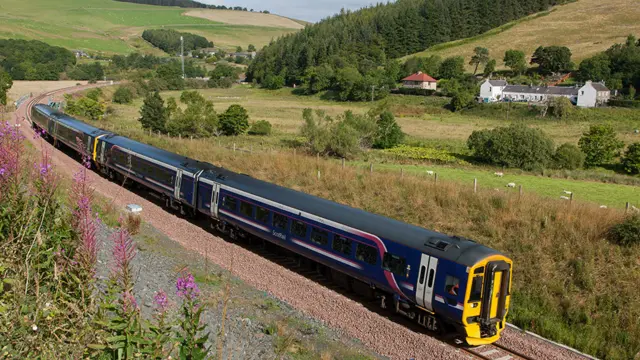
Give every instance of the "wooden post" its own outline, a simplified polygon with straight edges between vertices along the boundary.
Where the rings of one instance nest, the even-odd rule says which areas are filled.
[[[317,178],[319,181],[321,177],[321,173],[319,169],[317,172]]]
[[[474,193],[477,193],[477,178],[474,178]]]
[[[344,169],[345,165],[345,158],[342,158],[342,169]]]
[[[625,214],[628,213],[628,212],[630,208],[630,202],[626,202],[625,210]]]
[[[236,149],[236,144],[234,141],[233,146],[233,150],[235,153]]]
[[[570,204],[572,204],[574,196],[573,191],[570,195]]]
[[[374,173],[373,172],[373,165],[374,164],[370,163],[370,174]]]
[[[296,148],[293,149],[293,155],[295,159],[296,156]]]
[[[179,140],[183,139],[181,138],[181,134],[179,134]]]
[[[519,198],[521,198],[523,194],[523,186],[521,185],[519,185]]]
[[[190,137],[190,141],[193,141],[193,137],[192,134]]]
[[[401,178],[403,178],[404,174],[403,168],[401,168]]]
[[[436,173],[434,173],[434,180],[436,186],[438,182],[438,174]]]

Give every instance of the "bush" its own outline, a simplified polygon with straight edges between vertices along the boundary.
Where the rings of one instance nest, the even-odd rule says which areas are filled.
[[[301,135],[307,139],[309,148],[315,153],[321,153],[333,155],[341,157],[349,157],[356,153],[362,148],[371,147],[375,138],[377,126],[375,120],[370,115],[357,115],[347,111],[335,119],[328,116],[321,110],[314,111],[310,109],[305,109],[303,113],[303,118],[305,122],[301,129]]]
[[[622,160],[622,163],[626,171],[631,174],[640,174],[640,143],[635,143],[630,145],[625,154]]]
[[[548,166],[552,159],[554,152],[554,147],[553,142],[545,133],[538,129],[533,129],[520,124],[515,124],[508,127],[497,128],[490,130],[473,131],[467,142],[469,148],[473,153],[475,157],[484,162],[501,166],[522,168],[524,170],[542,169]]]
[[[557,118],[564,118],[570,116],[574,109],[574,106],[568,98],[561,96],[552,98],[549,102],[549,109],[552,115]]]
[[[400,144],[404,139],[404,134],[395,120],[394,115],[388,111],[384,111],[379,117],[377,121],[377,128],[378,126],[375,142],[373,146],[376,148],[383,149],[392,148]]]
[[[86,97],[95,101],[99,101],[100,97],[103,93],[101,89],[99,88],[96,88],[89,90],[86,95]]]
[[[635,244],[640,244],[640,214],[635,214],[625,219],[622,223],[614,225],[610,230],[608,234],[609,240],[614,243],[623,246],[631,246]]]
[[[615,158],[624,147],[624,143],[618,139],[615,131],[611,125],[592,125],[587,133],[584,133],[579,142],[579,146],[586,156],[585,161],[586,166],[594,166],[609,163]]]
[[[241,105],[234,104],[229,107],[224,113],[220,115],[220,129],[224,135],[230,136],[239,135],[245,133],[249,127],[249,123],[248,121],[249,117],[247,111]]]
[[[459,111],[472,105],[474,101],[474,94],[464,89],[459,89],[461,90],[456,91],[452,94],[452,98],[450,104],[451,109],[454,111]]]
[[[616,107],[635,108],[640,108],[640,101],[629,100],[613,99],[608,101],[608,105],[612,107]]]
[[[584,165],[585,155],[578,147],[572,144],[566,143],[558,147],[554,156],[554,167],[558,169],[574,170],[580,168]]]
[[[275,75],[267,75],[265,79],[264,79],[262,83],[262,87],[271,90],[275,90],[280,89],[285,86],[285,82],[284,77]]]
[[[272,127],[271,123],[265,120],[261,120],[256,122],[250,128],[248,133],[251,135],[261,135],[266,136],[270,135],[272,131]]]
[[[112,100],[114,103],[121,104],[129,104],[133,99],[133,93],[131,89],[130,88],[121,86],[114,92]]]

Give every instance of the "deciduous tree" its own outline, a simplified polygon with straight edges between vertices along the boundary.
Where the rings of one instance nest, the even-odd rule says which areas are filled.
[[[485,63],[486,65],[489,60],[489,51],[487,48],[481,47],[477,47],[474,49],[474,53],[469,63],[471,65],[475,65],[474,74],[475,75],[479,66],[480,65],[484,65]]]
[[[164,101],[160,96],[158,92],[152,92],[144,100],[144,102],[140,110],[141,117],[139,119],[144,129],[148,129],[155,132],[157,131],[164,132],[167,119],[167,111],[164,105]]]
[[[600,124],[598,125],[592,125],[589,130],[589,131],[583,134],[579,141],[579,146],[586,156],[585,163],[586,166],[593,166],[610,163],[619,153],[624,148],[624,143],[618,139],[615,131],[611,125]]]
[[[517,50],[507,50],[503,60],[506,66],[512,70],[514,74],[520,75],[526,71],[527,67],[525,56],[524,52]]]

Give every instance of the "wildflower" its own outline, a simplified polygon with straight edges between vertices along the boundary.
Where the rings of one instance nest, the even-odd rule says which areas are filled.
[[[179,277],[176,284],[177,295],[188,300],[193,301],[199,296],[200,292],[198,286],[195,282],[194,278],[192,274],[187,272],[184,277]]]
[[[36,324],[33,324],[32,327],[32,329],[34,332],[38,330],[38,328]]]
[[[51,305],[51,303],[50,302],[46,302],[45,305],[45,309],[48,309]]]
[[[160,313],[164,313],[166,310],[168,306],[168,301],[167,296],[165,292],[161,290],[161,291],[157,292],[154,297],[154,302],[156,306],[156,310]]]
[[[136,300],[132,293],[129,291],[125,291],[122,295],[122,300],[123,312],[127,313],[131,312],[135,312],[139,311],[139,308]]]
[[[123,289],[129,289],[132,283],[131,274],[131,264],[136,254],[135,244],[126,229],[120,228],[111,236],[114,242],[113,255],[115,262],[112,272],[116,280]]]

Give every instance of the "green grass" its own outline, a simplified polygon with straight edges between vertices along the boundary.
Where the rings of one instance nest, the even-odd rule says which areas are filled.
[[[185,10],[180,8],[143,5],[105,0],[61,0],[57,1],[39,0],[20,1],[16,0],[3,0],[0,4],[0,38],[34,39],[72,49],[81,49],[111,53],[129,53],[137,50],[153,52],[152,47],[140,38],[144,29],[154,27],[175,27],[185,31],[194,31],[206,36],[209,40],[220,46],[232,48],[238,45],[246,47],[250,42],[259,47],[267,44],[271,39],[293,31],[292,29],[261,27],[245,25],[229,25],[200,18],[182,15]]]

